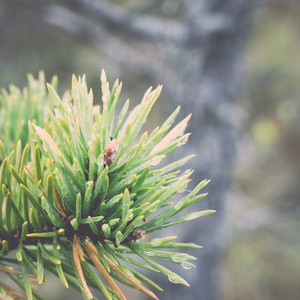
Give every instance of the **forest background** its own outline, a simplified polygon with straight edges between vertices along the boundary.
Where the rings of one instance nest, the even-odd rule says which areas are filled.
[[[240,3],[249,1],[211,1],[215,6],[206,4],[210,1],[150,0],[141,2],[132,0],[118,1],[74,1],[77,5],[73,6],[67,1],[39,1],[0,1],[0,86],[8,89],[10,83],[20,87],[27,85],[27,72],[37,77],[39,70],[44,70],[48,81],[55,74],[59,76],[59,93],[69,88],[72,74],[81,75],[86,73],[88,85],[93,88],[95,98],[100,99],[99,74],[104,67],[111,82],[118,78],[123,82],[123,102],[128,97],[137,104],[149,85],[164,84],[164,90],[158,105],[151,115],[153,126],[160,123],[179,103],[182,107],[181,118],[193,111],[193,120],[188,131],[192,132],[190,149],[187,154],[196,153],[195,174],[195,184],[208,176],[212,181],[207,202],[203,202],[203,208],[218,209],[215,215],[204,220],[191,222],[186,228],[176,228],[178,236],[202,244],[204,248],[193,254],[200,259],[195,270],[181,270],[181,274],[190,282],[191,288],[174,286],[161,276],[165,290],[159,299],[182,299],[180,295],[188,295],[189,299],[218,300],[252,299],[277,300],[297,300],[300,293],[299,185],[300,169],[300,104],[299,97],[300,65],[298,55],[300,48],[299,1],[258,1],[248,5]],[[70,295],[60,283],[49,280],[42,288],[48,299],[59,299]],[[179,24],[187,24],[191,27],[204,28],[198,43],[194,41],[185,41],[184,27]],[[83,12],[80,2],[101,4],[104,12],[100,21],[87,9]],[[125,12],[129,12],[136,22],[120,24]],[[236,42],[236,53],[228,45],[227,39]],[[160,28],[162,19],[170,21],[164,29]],[[141,299],[139,293],[133,293],[129,299]],[[183,68],[178,56],[185,58]],[[224,30],[231,25],[238,30]],[[73,299],[80,299],[80,295],[74,294]],[[233,24],[228,24],[231,15]],[[199,136],[198,131],[207,132]],[[199,69],[192,69],[194,63]],[[218,96],[224,91],[224,98]],[[149,21],[157,21],[148,26]]]

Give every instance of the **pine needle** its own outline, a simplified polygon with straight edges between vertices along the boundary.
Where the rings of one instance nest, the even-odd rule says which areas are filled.
[[[75,233],[73,240],[73,255],[75,264],[78,274],[79,277],[84,288],[90,299],[93,299],[93,296],[86,282],[81,266],[79,258],[79,256],[82,261],[86,261],[85,260],[83,256],[83,251],[78,241],[77,235]]]
[[[10,274],[23,275],[23,273],[19,271],[12,269],[9,270],[2,267],[0,267],[0,271],[6,273]],[[29,277],[31,281],[35,281],[37,280],[37,276],[33,275],[34,274],[29,274]]]
[[[95,254],[93,248],[92,244],[87,240],[86,239],[83,243],[84,248],[85,248],[93,262],[96,267],[99,271],[103,277],[114,291],[116,291],[119,295],[120,300],[127,300],[123,293],[122,292],[113,280],[109,274],[103,266],[98,258],[98,255]]]
[[[37,185],[39,184],[38,181],[32,173],[28,168],[27,166],[24,166],[25,171],[26,170],[36,183]],[[47,198],[48,198],[47,194],[46,193],[42,187],[40,186],[41,191],[42,191],[44,196]]]
[[[172,129],[159,143],[155,146],[151,152],[151,154],[155,153],[161,150],[167,146],[171,141],[183,134],[184,131],[191,117],[191,114],[190,114]]]
[[[112,269],[135,286],[146,294],[154,299],[158,300],[158,299],[155,294],[147,289],[134,279],[130,277],[121,271],[109,258],[105,257],[106,260],[110,268]],[[96,256],[100,259],[100,257],[96,248],[92,245],[91,244],[91,249]]]
[[[61,211],[59,211],[56,209],[57,212],[61,214],[64,218],[67,218],[67,215],[62,202],[60,195],[55,185],[53,185],[55,194],[56,201]]]

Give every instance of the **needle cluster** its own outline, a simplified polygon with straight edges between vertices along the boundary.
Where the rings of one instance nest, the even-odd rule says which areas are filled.
[[[213,210],[197,211],[176,218],[176,215],[205,196],[199,192],[209,181],[203,180],[191,191],[186,191],[193,170],[178,171],[193,155],[188,156],[171,163],[163,164],[165,157],[171,152],[187,142],[189,134],[184,134],[190,115],[170,129],[179,111],[179,106],[161,126],[156,128],[149,134],[140,132],[161,91],[161,85],[153,90],[149,88],[139,105],[129,111],[129,99],[125,103],[117,116],[116,109],[122,85],[117,79],[111,90],[104,71],[101,75],[102,95],[102,107],[93,104],[93,92],[87,88],[85,76],[77,78],[73,75],[71,92],[61,99],[57,93],[55,85],[47,84],[48,94],[43,80],[36,81],[30,77],[30,83],[39,87],[30,91],[38,106],[26,104],[27,110],[36,113],[36,107],[49,107],[45,121],[42,125],[39,117],[29,119],[26,145],[21,141],[20,134],[7,134],[18,127],[7,117],[5,126],[0,122],[0,138],[14,141],[12,151],[6,155],[12,143],[0,141],[0,203],[2,207],[0,214],[0,235],[1,241],[0,268],[25,291],[27,299],[42,299],[32,288],[35,279],[39,284],[45,281],[45,270],[55,273],[67,288],[71,286],[81,292],[84,299],[96,299],[90,288],[98,290],[108,299],[126,299],[116,281],[138,289],[154,299],[159,298],[143,284],[161,290],[157,284],[130,266],[134,265],[151,271],[164,273],[173,283],[189,284],[181,277],[154,260],[159,260],[180,264],[187,269],[194,266],[190,261],[197,259],[182,252],[174,252],[174,248],[200,248],[195,244],[174,242],[176,235],[156,239],[151,233],[213,213]],[[10,107],[2,103],[12,95],[8,92],[2,92],[0,104],[0,116],[9,116]],[[0,281],[0,293],[22,298],[22,294]],[[21,264],[22,272],[15,271],[9,263]],[[178,193],[183,194],[175,203],[171,202]],[[91,266],[96,266],[101,276],[97,275]],[[14,256],[8,251],[16,249]],[[19,119],[26,124],[24,116]]]

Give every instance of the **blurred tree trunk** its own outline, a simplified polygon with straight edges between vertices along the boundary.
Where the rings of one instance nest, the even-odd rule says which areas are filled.
[[[189,144],[190,148],[181,151],[183,156],[193,153],[197,155],[188,166],[195,170],[192,184],[196,184],[201,180],[207,178],[213,180],[204,191],[210,194],[192,210],[215,209],[217,213],[202,220],[187,223],[178,228],[178,240],[192,242],[203,245],[203,249],[195,251],[191,254],[198,257],[197,268],[185,272],[178,270],[179,274],[186,278],[190,284],[191,288],[160,282],[166,291],[159,298],[164,299],[215,300],[219,298],[220,284],[220,265],[224,241],[226,200],[231,187],[231,172],[235,157],[235,147],[239,134],[239,122],[240,116],[238,102],[242,84],[243,54],[251,19],[253,0],[184,0],[144,1],[151,4],[148,9],[137,1],[137,10],[128,10],[107,0],[54,0],[50,1],[30,0],[1,0],[11,6],[23,5],[33,12],[33,17],[59,28],[81,40],[95,44],[104,53],[116,61],[126,65],[137,72],[150,77],[151,82],[164,84],[164,97],[174,102],[164,109],[169,114],[175,107],[174,103],[182,105],[181,119],[192,111],[193,115],[188,130],[192,133]],[[149,15],[149,11],[156,12]]]
[[[168,83],[171,99],[181,105],[186,114],[193,113],[189,129],[192,134],[188,143],[192,148],[192,152],[198,156],[190,162],[189,168],[195,169],[193,184],[195,184],[206,177],[212,180],[205,190],[208,194],[204,201],[197,204],[199,209],[216,209],[217,213],[202,220],[192,223],[187,223],[180,228],[179,238],[184,237],[184,241],[193,242],[203,245],[202,249],[191,254],[198,257],[197,267],[183,274],[191,286],[189,289],[178,286],[164,285],[163,287],[167,290],[162,299],[173,299],[215,300],[220,298],[220,279],[222,252],[226,238],[226,228],[224,222],[224,216],[226,212],[226,199],[230,192],[232,180],[231,173],[235,157],[235,147],[240,133],[238,129],[241,117],[238,104],[240,94],[243,83],[243,55],[247,40],[247,34],[250,28],[252,9],[251,1],[235,0],[210,0],[204,1],[192,0],[183,2],[185,7],[184,22],[193,22],[195,32],[201,33],[198,38],[178,47],[177,52],[168,63],[173,69],[177,77]]]

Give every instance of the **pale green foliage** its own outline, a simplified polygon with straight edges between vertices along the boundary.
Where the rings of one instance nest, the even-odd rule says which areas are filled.
[[[16,152],[12,152],[6,157],[5,147],[0,141],[0,154],[2,162],[0,169],[0,204],[4,206],[4,215],[0,214],[0,231],[2,242],[1,261],[20,263],[22,267],[22,276],[13,273],[9,274],[25,291],[28,299],[40,299],[32,290],[27,266],[37,277],[38,283],[43,283],[45,268],[57,275],[66,287],[70,285],[80,291],[85,299],[91,299],[91,295],[88,286],[100,290],[107,299],[124,299],[121,294],[110,281],[111,277],[130,286],[138,287],[137,282],[142,281],[159,290],[159,286],[146,277],[122,262],[123,261],[149,270],[165,273],[172,282],[189,285],[184,279],[153,260],[154,259],[181,264],[185,269],[194,266],[189,261],[196,259],[188,254],[163,250],[170,248],[198,248],[199,246],[190,243],[186,244],[173,242],[177,237],[154,238],[145,243],[140,239],[149,233],[212,213],[212,210],[195,212],[170,220],[169,219],[207,195],[198,193],[209,181],[204,180],[188,193],[187,188],[192,170],[181,173],[177,170],[193,156],[188,156],[170,164],[158,167],[169,153],[186,142],[189,134],[183,134],[190,116],[183,120],[167,134],[179,111],[178,107],[162,126],[156,128],[150,135],[139,133],[161,91],[161,87],[146,92],[140,104],[128,113],[129,101],[124,104],[119,116],[115,116],[115,109],[121,90],[121,85],[117,80],[111,90],[103,71],[101,77],[102,91],[102,107],[93,106],[93,94],[88,89],[84,77],[76,79],[73,75],[71,94],[73,99],[61,100],[53,86],[47,85],[54,109],[49,109],[50,120],[42,129],[40,119],[44,114],[44,109],[36,110],[37,114],[28,125],[31,132],[31,158],[29,158],[30,147],[21,148],[21,143],[16,144]],[[40,79],[39,88],[31,89],[31,99],[45,99],[45,92]],[[111,287],[106,286],[90,268],[91,264],[104,269],[104,277]],[[84,255],[79,263],[80,249],[74,250],[75,245],[80,244],[85,248]],[[181,199],[175,203],[170,202],[177,193],[183,193]],[[1,122],[0,133],[6,130],[14,131]],[[89,250],[88,243],[97,250],[96,258]],[[16,257],[9,256],[6,251],[16,249]],[[3,92],[3,98],[8,99],[13,96]],[[136,254],[140,259],[126,254]],[[157,298],[150,292],[145,292],[152,297]],[[1,106],[0,115],[5,113]],[[18,133],[13,140],[20,138]],[[7,264],[1,268],[10,268]],[[78,236],[79,244],[75,243]],[[120,272],[116,271],[116,265]]]
[[[34,79],[30,73],[28,76],[28,87],[25,87],[22,91],[14,85],[10,85],[8,91],[6,89],[2,88],[0,92],[0,138],[4,143],[6,151],[9,152],[14,149],[17,144],[18,140],[21,140],[23,147],[28,143],[28,120],[30,120],[37,125],[42,126],[47,115],[47,108],[52,109],[53,106],[49,103],[48,94],[46,89],[44,72],[40,71],[38,79]],[[55,89],[57,85],[57,78],[55,75],[51,80],[51,84]]]

